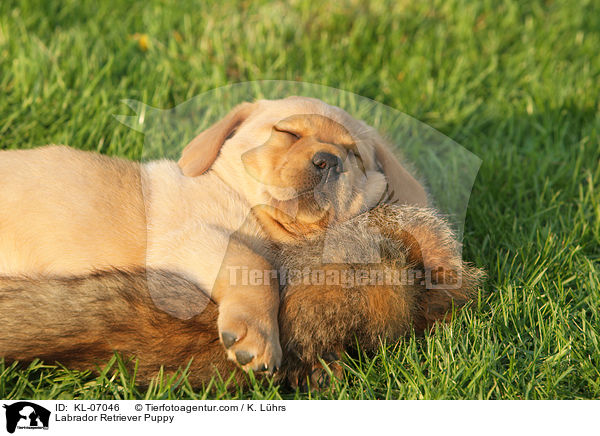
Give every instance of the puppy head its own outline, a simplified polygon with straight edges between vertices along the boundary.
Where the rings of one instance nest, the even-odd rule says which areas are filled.
[[[372,207],[382,199],[386,190],[387,182],[375,159],[374,151],[355,139],[344,125],[326,115],[314,114],[295,114],[285,118],[272,125],[269,138],[261,145],[242,154],[241,159],[248,174],[263,187],[269,198],[268,206],[260,209],[266,218],[272,218],[289,233],[306,233],[321,228],[333,220],[344,220]]]
[[[332,220],[344,220],[372,207],[383,199],[414,205],[425,205],[427,201],[424,189],[396,160],[379,134],[372,128],[338,108],[312,98],[291,97],[283,100],[262,100],[252,104],[245,103],[235,108],[226,117],[194,139],[186,148],[179,163],[185,176],[197,176],[211,168],[227,183],[239,191],[276,239],[287,239],[322,231]]]

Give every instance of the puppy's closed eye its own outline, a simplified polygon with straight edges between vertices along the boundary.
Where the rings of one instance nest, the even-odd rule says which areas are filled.
[[[288,129],[282,128],[276,125],[272,128],[277,132],[282,133],[289,135],[296,140],[298,140],[302,137],[297,133]]]

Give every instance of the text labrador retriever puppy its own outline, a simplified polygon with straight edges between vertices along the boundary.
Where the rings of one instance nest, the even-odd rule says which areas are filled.
[[[226,117],[196,137],[184,150],[179,163],[163,160],[142,164],[59,146],[0,152],[0,275],[51,276],[79,275],[108,268],[132,270],[142,267],[180,274],[211,294],[219,309],[218,322],[219,337],[227,349],[228,357],[247,369],[261,370],[277,368],[281,360],[277,318],[279,300],[277,279],[250,284],[231,278],[238,267],[261,271],[272,269],[270,255],[276,245],[321,234],[334,222],[344,220],[373,207],[383,200],[422,207],[428,203],[424,189],[393,156],[382,138],[375,130],[336,107],[311,98],[293,97],[281,100],[264,100],[235,107]]]

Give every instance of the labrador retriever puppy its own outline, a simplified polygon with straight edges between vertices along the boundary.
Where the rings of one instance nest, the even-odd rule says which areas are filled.
[[[220,121],[193,139],[183,152],[179,163],[163,160],[142,164],[60,146],[0,152],[0,275],[37,277],[85,275],[97,270],[116,269],[127,271],[146,269],[177,274],[210,294],[218,306],[218,332],[229,358],[246,369],[271,370],[280,365],[281,355],[277,317],[279,301],[277,277],[252,284],[232,280],[232,273],[242,267],[255,271],[272,270],[272,246],[322,234],[332,223],[341,222],[386,201],[419,206],[427,205],[426,191],[392,155],[385,141],[375,130],[336,107],[312,98],[294,97],[281,100],[264,100],[239,105]]]

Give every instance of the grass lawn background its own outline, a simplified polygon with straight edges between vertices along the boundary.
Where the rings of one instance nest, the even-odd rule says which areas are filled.
[[[111,116],[128,112],[119,100],[134,99],[166,109],[208,90],[240,81],[279,79],[313,82],[350,91],[392,106],[436,128],[483,159],[466,218],[464,258],[488,270],[487,291],[472,308],[424,339],[411,337],[371,358],[348,359],[345,379],[319,394],[288,393],[272,385],[227,393],[220,382],[213,391],[194,391],[186,384],[164,379],[144,390],[135,387],[130,376],[111,370],[100,378],[38,363],[20,370],[0,363],[0,398],[158,398],[362,398],[490,399],[600,398],[600,161],[600,4],[596,1],[405,1],[373,1],[368,7],[355,0],[326,5],[299,0],[285,2],[87,1],[0,1],[0,149],[27,148],[57,142],[112,155],[139,158],[144,136],[119,123]]]

